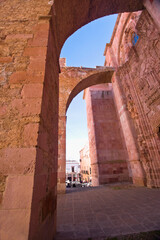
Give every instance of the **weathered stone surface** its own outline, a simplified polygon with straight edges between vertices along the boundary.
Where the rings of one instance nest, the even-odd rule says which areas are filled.
[[[32,192],[33,184],[33,177],[28,175],[24,176],[12,176],[7,178],[7,185],[5,190],[4,199],[3,203],[1,208],[5,210],[8,209],[12,208],[13,209],[26,209],[31,207]]]
[[[2,172],[6,175],[12,174],[12,175],[16,174],[19,175],[23,175],[30,174],[34,172],[36,154],[36,150],[33,146],[32,148],[11,148],[1,149],[0,152],[0,161],[1,163],[0,168],[0,172]]]
[[[42,97],[43,85],[39,83],[35,84],[25,84],[22,90],[21,94],[22,98],[40,98]]]

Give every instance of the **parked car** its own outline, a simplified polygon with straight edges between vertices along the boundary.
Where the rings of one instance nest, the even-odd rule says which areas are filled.
[[[77,181],[73,181],[72,183],[71,181],[71,187],[81,187],[83,185],[81,183]]]
[[[77,181],[76,182],[76,187],[82,187],[82,183]]]
[[[82,187],[91,187],[93,185],[89,182],[90,183],[85,182],[83,184],[82,182]]]
[[[66,180],[66,187],[69,188],[71,187],[71,182],[68,180]]]
[[[74,187],[82,187],[82,183],[81,183],[77,181],[72,181],[66,180],[66,186],[67,188]]]

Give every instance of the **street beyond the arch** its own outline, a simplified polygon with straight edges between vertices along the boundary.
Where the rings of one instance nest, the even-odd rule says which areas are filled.
[[[83,239],[106,239],[117,236],[123,236],[131,234],[132,238],[126,238],[129,239],[160,239],[160,235],[159,232],[150,237],[144,232],[155,231],[160,229],[160,189],[149,189],[142,187],[134,187],[130,184],[120,184],[118,185],[114,185],[85,188],[73,188],[67,189],[67,193],[58,196],[58,204],[57,233],[56,240],[69,240],[74,239],[78,240]],[[144,233],[144,238],[133,235],[141,232]]]

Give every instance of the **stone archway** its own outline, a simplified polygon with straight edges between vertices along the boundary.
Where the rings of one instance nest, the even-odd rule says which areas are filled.
[[[59,67],[59,55],[63,44],[70,35],[79,28],[93,20],[106,15],[128,11],[135,11],[143,9],[143,1],[135,0],[108,1],[104,0],[85,0],[81,1],[69,0],[61,0],[49,1],[40,0],[38,3],[34,1],[14,1],[2,0],[0,3],[0,25],[1,31],[0,36],[1,42],[0,51],[1,55],[0,59],[1,67],[0,65],[1,102],[0,109],[2,129],[1,127],[0,163],[1,184],[0,209],[0,220],[1,230],[0,235],[3,240],[21,239],[28,240],[52,239],[56,229],[56,199],[58,144],[58,99],[59,85],[58,81]],[[144,3],[153,18],[159,23],[157,11],[158,0],[151,1],[147,0]]]
[[[58,188],[58,192],[61,193],[65,193],[65,182],[66,160],[66,112],[71,102],[75,96],[83,90],[91,86],[102,83],[111,83],[112,76],[114,72],[114,69],[110,67],[85,68],[68,67],[63,67],[59,76],[60,89],[59,96],[59,120],[58,153]]]
[[[139,10],[141,10],[144,8],[143,3],[143,1],[135,0],[137,1],[130,0],[112,1],[112,2],[108,0],[91,0],[93,1],[87,0],[78,1],[70,0],[55,0],[54,3],[55,9],[53,9],[53,12],[56,17],[57,31],[57,38],[59,45],[58,44],[59,48],[60,51],[66,39],[77,30],[81,27],[90,22],[96,19],[107,15],[124,12],[131,12]]]

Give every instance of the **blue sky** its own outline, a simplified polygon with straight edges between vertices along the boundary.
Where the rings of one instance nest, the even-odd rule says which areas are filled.
[[[81,28],[71,36],[67,40],[64,45],[61,52],[61,57],[66,57],[67,66],[72,66],[79,67],[81,66],[86,67],[90,67],[103,66],[105,59],[103,55],[106,43],[109,43],[111,38],[114,26],[116,21],[117,15],[112,15],[105,17],[101,18],[90,23]],[[83,99],[83,91],[75,97],[71,103],[67,112],[67,121],[66,144],[67,154],[66,156],[67,160],[73,160],[71,159],[79,160],[79,150],[84,146],[88,139],[87,126],[86,107],[85,102]]]

